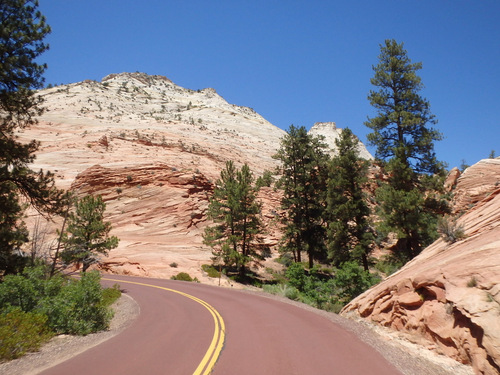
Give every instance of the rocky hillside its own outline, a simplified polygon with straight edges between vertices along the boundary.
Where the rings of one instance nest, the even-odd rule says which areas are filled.
[[[107,205],[107,219],[112,222],[114,235],[120,238],[119,247],[111,251],[108,258],[103,259],[104,267],[111,272],[160,277],[168,277],[182,270],[207,282],[211,280],[203,275],[200,266],[210,261],[211,251],[203,245],[201,235],[206,224],[206,211],[213,186],[227,160],[233,160],[238,167],[247,162],[256,176],[277,166],[273,157],[285,132],[270,123],[252,109],[227,103],[214,89],[208,88],[196,91],[180,87],[163,76],[151,76],[141,73],[110,74],[100,82],[88,81],[55,87],[41,91],[48,111],[41,117],[38,125],[21,133],[20,137],[27,140],[37,138],[41,144],[34,167],[55,172],[58,186],[75,190],[80,196],[91,193],[102,195]],[[264,188],[260,193],[264,206],[264,220],[270,229],[266,242],[271,246],[277,243],[275,218],[280,196],[270,188]],[[332,122],[321,130],[328,143],[341,132]],[[56,222],[51,228],[52,233],[60,223]]]
[[[469,168],[460,177],[458,170],[452,171],[448,187],[452,190],[455,215],[459,216],[457,227],[463,227],[466,237],[452,244],[439,239],[399,271],[357,298],[344,308],[343,315],[353,314],[386,327],[408,333],[408,338],[464,363],[472,365],[477,373],[491,375],[500,373],[500,158],[483,160]]]

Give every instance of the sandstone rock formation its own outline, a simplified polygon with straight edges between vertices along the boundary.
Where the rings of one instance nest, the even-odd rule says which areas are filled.
[[[354,314],[384,326],[411,334],[408,338],[434,349],[463,363],[471,364],[477,373],[493,375],[500,373],[500,158],[483,160],[468,169],[459,177],[453,190],[454,198],[454,211],[461,215],[456,224],[464,227],[466,237],[454,243],[447,243],[440,239],[427,248],[417,257],[400,270],[354,300],[342,310],[344,315]]]
[[[252,109],[227,103],[214,89],[210,88],[195,91],[178,86],[165,77],[136,73],[110,74],[100,82],[87,81],[41,90],[48,111],[40,118],[39,124],[18,134],[24,140],[38,139],[42,143],[33,167],[55,172],[58,186],[74,190],[81,196],[89,193],[102,195],[107,205],[106,219],[111,221],[114,235],[120,238],[119,246],[103,259],[103,267],[110,272],[159,277],[169,277],[181,271],[185,271],[205,282],[213,281],[202,273],[201,264],[210,263],[211,251],[202,242],[203,229],[207,225],[206,214],[208,199],[226,161],[233,160],[238,167],[247,162],[257,178],[266,170],[273,171],[277,165],[274,155],[285,132],[271,124]],[[269,229],[265,242],[270,246],[277,244],[279,232],[276,222],[279,194],[270,188],[262,188],[259,198],[264,202],[263,218]],[[59,219],[52,226],[52,231],[62,223]]]
[[[334,122],[317,122],[311,128],[308,133],[317,136],[324,136],[324,141],[328,146],[331,151],[330,154],[335,155],[337,151],[337,147],[335,142],[340,136],[342,129],[338,128]],[[373,160],[373,157],[361,141],[358,145],[358,149],[360,157],[367,160]]]

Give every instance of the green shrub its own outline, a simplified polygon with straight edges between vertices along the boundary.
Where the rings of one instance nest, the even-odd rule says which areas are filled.
[[[300,296],[300,293],[298,289],[292,286],[285,284],[280,284],[279,287],[279,294],[289,299],[294,300],[299,300]]]
[[[472,288],[472,287],[476,287],[478,284],[477,280],[475,276],[472,276],[470,280],[467,283],[467,287]]]
[[[177,268],[178,266],[179,265],[175,262],[171,262],[169,266],[173,268]]]
[[[102,300],[101,305],[106,307],[110,306],[120,298],[122,293],[118,284],[114,284],[113,287],[104,289],[102,291]]]
[[[317,308],[324,309],[329,311],[338,310],[339,299],[337,295],[338,293],[338,288],[331,276],[320,271],[319,267],[314,267],[307,273],[303,265],[299,263],[294,263],[284,272],[287,279],[287,285],[279,287],[275,294],[283,295],[290,299],[297,300]]]
[[[46,323],[48,318],[45,315],[36,313],[24,312],[19,308],[14,308],[9,311],[0,315],[0,361],[15,359],[30,351],[37,351],[41,344],[51,338],[53,334],[50,331]]]
[[[487,291],[486,296],[486,301],[489,302],[495,302],[495,300],[493,296],[489,293]]]
[[[328,302],[323,305],[322,309],[326,311],[332,312],[336,314],[340,313],[340,312],[344,306],[344,304],[338,300],[333,300],[335,301]]]
[[[299,301],[303,303],[319,309],[317,301],[311,295],[302,293],[300,296],[300,297]]]
[[[29,312],[34,310],[38,305],[41,298],[45,296],[55,296],[61,289],[63,280],[59,277],[55,277],[51,279],[46,280],[45,268],[43,267],[25,268],[22,274],[5,276],[4,280],[0,285],[0,307],[3,309],[7,307],[19,307],[22,311]]]
[[[3,311],[8,311],[17,308],[28,313],[44,314],[47,318],[47,324],[55,333],[62,333],[84,335],[102,330],[107,328],[113,314],[108,307],[109,302],[117,298],[116,294],[121,292],[115,288],[104,293],[101,287],[99,273],[96,271],[84,273],[80,280],[68,279],[58,275],[46,280],[44,267],[26,268],[24,275],[10,275],[5,277],[4,282],[0,284],[0,305]],[[103,298],[106,293],[106,300]]]
[[[207,273],[208,276],[214,278],[218,278],[220,277],[220,273],[213,265],[203,264],[202,266],[202,270]]]
[[[351,300],[369,288],[377,282],[374,276],[360,267],[358,263],[351,261],[343,264],[337,271],[335,277],[335,284],[339,290],[338,294],[341,299],[346,302]]]
[[[171,277],[171,280],[185,281],[192,282],[198,282],[200,281],[196,278],[197,277],[193,278],[187,273],[185,272],[181,272]]]
[[[337,296],[338,292],[336,286],[333,279],[322,280],[315,276],[310,276],[306,278],[306,282],[304,288],[304,292],[302,293],[302,297],[305,303],[320,309],[325,309],[325,305],[330,304],[337,302],[338,298]]]
[[[465,238],[465,234],[463,225],[458,225],[455,220],[454,220],[449,217],[441,217],[438,221],[438,231],[445,242],[450,243],[450,244],[456,242]]]
[[[80,280],[63,278],[62,276],[55,276],[47,280],[44,266],[34,268],[26,268],[23,275],[10,275],[5,277],[4,282],[0,284],[0,304],[2,311],[6,311],[17,308],[25,312],[41,313],[47,317],[47,324],[54,332],[59,333],[84,335],[106,329],[114,313],[107,307],[119,297],[120,293],[118,287],[110,288],[105,293],[100,284],[100,274],[96,271],[88,272],[83,274]]]
[[[264,292],[271,294],[277,294],[276,290],[278,285],[274,284],[264,284],[262,288]]]
[[[20,275],[6,275],[4,280],[0,285],[0,306],[4,309],[10,306],[19,308],[24,311],[31,311],[36,307],[39,293],[31,282],[27,278]]]
[[[82,274],[81,280],[68,280],[66,284],[59,293],[55,297],[43,299],[38,310],[48,316],[48,324],[55,332],[82,335],[107,329],[110,321],[113,315],[112,311],[104,305],[102,289],[100,283],[100,276],[97,271],[93,271]]]
[[[288,283],[292,286],[296,288],[300,291],[304,291],[306,280],[306,273],[303,265],[299,263],[293,263],[285,270],[285,275],[288,279]]]
[[[298,289],[288,284],[267,284],[263,285],[263,287],[264,292],[285,297],[292,300],[299,300],[300,298],[300,293]]]

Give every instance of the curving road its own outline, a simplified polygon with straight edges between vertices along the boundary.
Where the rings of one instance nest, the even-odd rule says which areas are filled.
[[[239,375],[292,374],[392,375],[401,374],[377,352],[355,336],[324,317],[299,307],[245,292],[185,282],[121,276],[104,276],[110,286],[116,282],[139,303],[141,310],[139,317],[125,331],[105,342],[85,352],[42,373],[46,375],[70,374],[115,374],[126,375],[151,374]]]

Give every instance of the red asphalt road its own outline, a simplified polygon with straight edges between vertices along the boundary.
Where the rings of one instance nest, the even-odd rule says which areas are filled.
[[[160,286],[180,291],[199,298],[213,306],[221,315],[225,322],[226,334],[224,347],[214,368],[212,375],[275,375],[279,374],[324,375],[396,375],[401,373],[377,352],[354,335],[322,316],[296,306],[241,291],[178,281],[119,276],[102,276],[108,278]],[[71,359],[43,372],[44,375],[57,375],[61,374],[146,375],[165,374],[174,375],[193,374],[210,346],[214,333],[214,319],[207,308],[185,296],[165,290],[117,281],[123,290],[139,303],[141,311],[139,317],[123,332],[107,341]],[[106,282],[109,286],[115,282]]]

